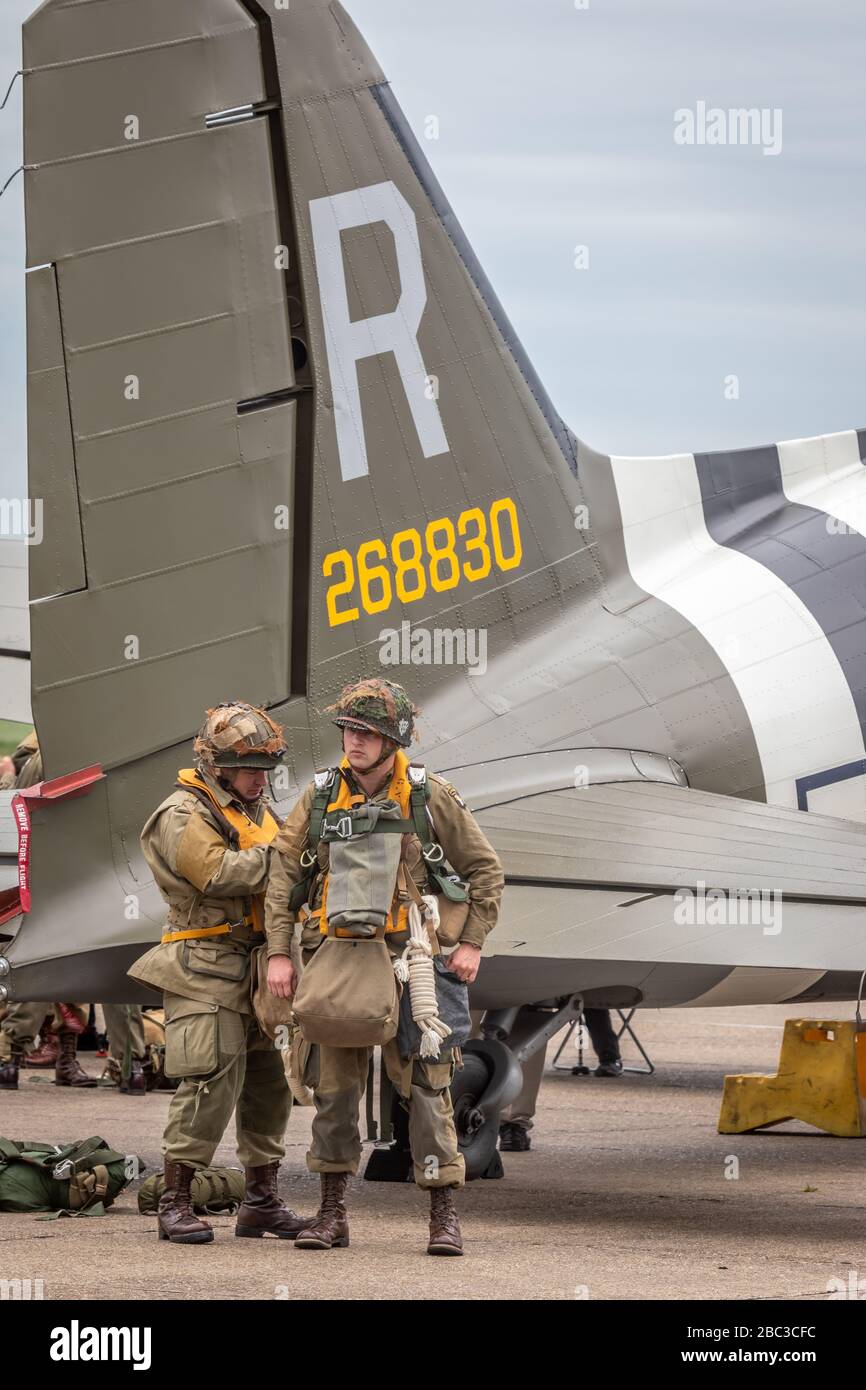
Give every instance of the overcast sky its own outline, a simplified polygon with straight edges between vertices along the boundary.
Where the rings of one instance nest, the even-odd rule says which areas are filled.
[[[866,425],[863,384],[866,337],[866,142],[862,88],[866,54],[866,7],[856,0],[590,0],[584,11],[571,0],[349,0],[348,7],[379,58],[497,292],[561,414],[585,441],[606,452],[643,454],[742,446]],[[23,494],[25,442],[22,185],[20,177],[0,202],[0,406],[3,424],[0,496]],[[674,139],[674,112],[700,103],[719,108],[755,107],[781,111],[781,151],[769,156],[760,145],[678,145]],[[0,99],[20,60],[20,22],[33,6],[29,0],[2,0],[0,10]],[[20,161],[20,82],[0,120],[0,185]],[[575,246],[589,248],[589,269],[574,269]],[[725,377],[739,377],[739,400],[725,399]],[[439,118],[439,140],[423,139],[428,116]]]

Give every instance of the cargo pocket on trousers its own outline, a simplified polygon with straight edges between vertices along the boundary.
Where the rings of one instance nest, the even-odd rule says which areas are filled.
[[[171,1077],[205,1076],[217,1070],[219,1062],[217,1005],[207,1002],[181,999],[166,1008],[165,1040],[165,1072]]]

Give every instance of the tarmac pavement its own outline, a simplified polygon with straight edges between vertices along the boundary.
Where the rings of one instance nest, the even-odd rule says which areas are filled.
[[[30,1215],[0,1214],[0,1279],[42,1279],[45,1299],[384,1299],[401,1298],[569,1300],[828,1299],[828,1281],[862,1278],[866,1298],[866,1189],[864,1141],[827,1136],[796,1122],[752,1136],[722,1136],[715,1131],[726,1072],[775,1072],[786,1006],[760,1008],[644,1011],[635,1016],[639,1035],[657,1067],[654,1075],[603,1079],[550,1070],[559,1038],[551,1042],[530,1153],[504,1155],[505,1179],[473,1182],[458,1198],[467,1252],[462,1260],[426,1257],[427,1199],[413,1186],[355,1181],[349,1195],[351,1246],[334,1252],[302,1252],[283,1240],[235,1240],[232,1216],[214,1216],[215,1242],[199,1248],[157,1241],[155,1218],[138,1215],[134,1183],[103,1218],[39,1220]],[[0,1092],[0,1134],[62,1142],[99,1133],[117,1150],[140,1155],[150,1173],[161,1164],[159,1145],[170,1093],[131,1098],[107,1089],[76,1091],[53,1086],[50,1073],[23,1070],[19,1093]],[[298,1211],[314,1211],[319,1182],[304,1169],[311,1111],[296,1106],[289,1125],[280,1194]],[[236,1166],[233,1144],[227,1142],[214,1161]],[[81,1054],[84,1068],[98,1075],[103,1064],[91,1054]],[[830,1005],[830,1018],[851,1018],[854,1006]]]

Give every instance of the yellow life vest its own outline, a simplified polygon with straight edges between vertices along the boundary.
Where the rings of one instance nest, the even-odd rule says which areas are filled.
[[[236,833],[238,848],[244,850],[260,845],[269,845],[273,840],[281,827],[269,807],[265,807],[264,822],[260,825],[239,807],[221,804],[209,786],[198,774],[197,769],[184,769],[178,772],[178,784],[195,790],[198,795],[206,795],[217,815],[217,819],[225,820]],[[231,924],[226,923],[207,928],[168,932],[163,935],[162,942],[227,934],[232,930]],[[251,926],[255,932],[264,932],[264,892],[251,897],[252,913],[244,918],[244,925]]]
[[[393,772],[386,796],[399,804],[404,820],[410,816],[410,785],[406,771],[409,764],[409,757],[399,747],[396,752]],[[386,933],[408,930],[408,915],[409,903],[400,900],[399,892],[395,890],[392,907],[386,919],[385,928]],[[327,812],[349,809],[364,803],[369,798],[364,794],[351,794],[346,779],[340,776],[338,796],[327,806]],[[325,874],[321,906],[310,913],[311,918],[319,917],[321,934],[328,935],[326,909],[329,874]],[[338,927],[334,933],[339,937],[351,936],[351,931]],[[349,769],[348,759],[344,756],[340,764],[341,768]]]

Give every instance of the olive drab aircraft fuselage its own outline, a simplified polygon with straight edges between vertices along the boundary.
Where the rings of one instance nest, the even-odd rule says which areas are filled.
[[[251,0],[47,0],[24,25],[30,495],[44,501],[42,544],[29,546],[30,693],[47,779],[14,802],[0,907],[2,985],[11,999],[132,998],[126,966],[160,935],[165,908],[140,852],[139,829],[185,765],[205,706],[240,697],[266,706],[285,727],[290,754],[272,789],[283,811],[339,749],[324,709],[349,679],[373,672],[401,681],[423,711],[415,755],[455,783],[501,856],[507,878],[501,922],[487,945],[472,1002],[498,1009],[574,996],[609,1007],[850,999],[866,962],[863,927],[866,898],[866,436],[856,431],[732,453],[612,458],[584,445],[560,419],[530,364],[373,56],[340,4],[314,0],[268,5]]]

